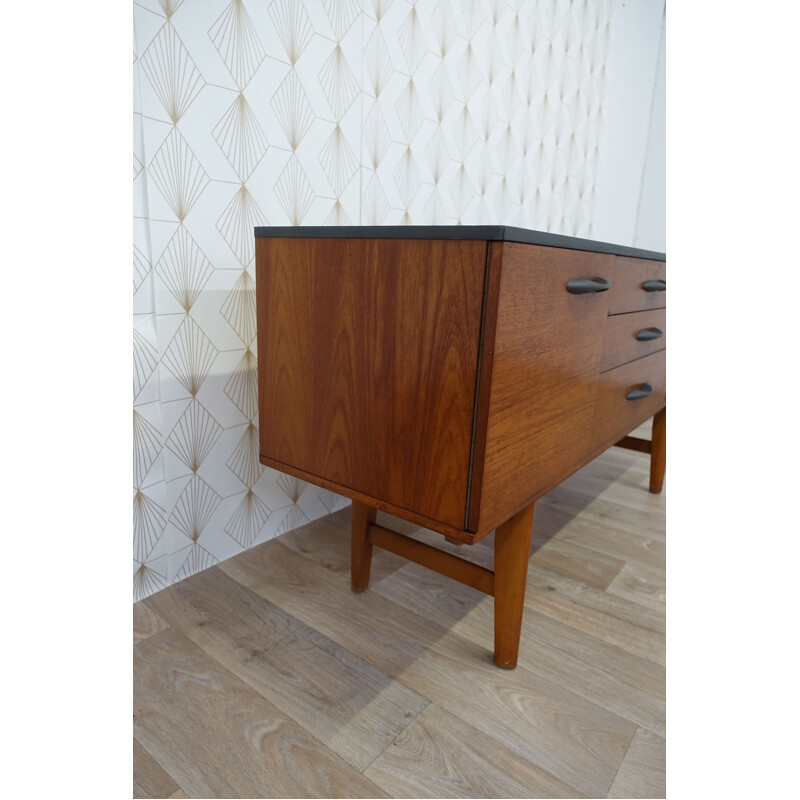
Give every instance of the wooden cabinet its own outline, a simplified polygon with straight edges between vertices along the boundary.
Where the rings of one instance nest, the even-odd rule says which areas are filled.
[[[434,228],[256,228],[260,459],[265,464],[353,498],[353,587],[360,592],[368,585],[370,549],[375,543],[496,595],[497,662],[506,667],[515,666],[533,502],[615,442],[650,451],[662,462],[664,447],[630,441],[629,432],[664,408],[665,286],[663,255],[500,226]],[[449,540],[471,544],[496,528],[504,553],[496,552],[495,572],[478,573],[426,545],[409,544],[374,523],[377,508],[445,534]]]

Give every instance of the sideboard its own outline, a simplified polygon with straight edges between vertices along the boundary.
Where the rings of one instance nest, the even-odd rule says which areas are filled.
[[[255,228],[260,459],[263,464],[352,498],[352,589],[359,593],[368,587],[373,546],[385,548],[495,597],[495,664],[510,669],[516,667],[535,501],[611,445],[650,452],[650,492],[661,492],[665,467],[665,254],[505,226],[405,226],[383,227]],[[493,571],[375,523],[377,509],[441,533],[452,543],[472,544],[495,530]],[[652,416],[652,442],[628,434]]]

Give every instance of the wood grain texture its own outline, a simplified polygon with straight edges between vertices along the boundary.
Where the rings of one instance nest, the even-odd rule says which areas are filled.
[[[639,564],[627,563],[607,588],[607,593],[623,598],[651,609],[657,613],[664,613],[666,598],[666,582],[664,576],[664,569],[653,569]]]
[[[495,532],[494,559],[495,563],[494,662],[503,669],[514,669],[517,664],[520,632],[524,603],[530,544],[535,506],[531,504],[506,522],[499,526]]]
[[[665,292],[646,292],[643,283],[664,278],[664,262],[534,245],[460,240],[281,238],[256,239],[261,462],[444,534],[448,541],[473,544],[620,439],[665,404],[665,380],[654,350],[663,355],[664,339],[642,344],[634,338],[640,328],[665,326]],[[565,289],[570,279],[609,278],[612,287],[606,292],[575,295]],[[658,384],[651,398],[621,402],[620,394],[646,382]],[[362,543],[356,551],[360,571],[365,571],[369,547]],[[664,449],[657,447],[652,484],[654,492]],[[366,587],[366,572],[355,582]]]
[[[378,522],[386,527],[437,547],[458,557],[462,557],[488,569],[492,569],[494,562],[493,550],[494,546],[494,536],[490,534],[478,540],[475,546],[467,547],[457,547],[443,539],[435,531],[414,525],[400,519],[379,513]]]
[[[480,512],[486,462],[487,422],[489,414],[495,345],[504,248],[502,242],[489,242],[488,246],[486,268],[483,317],[482,322],[473,436],[473,448],[471,460],[470,490],[468,514],[466,524],[468,530],[478,532],[480,528]]]
[[[653,416],[666,405],[666,374],[665,351],[661,351],[616,368],[602,373],[598,377],[596,400],[593,425],[601,444],[609,446],[618,440],[622,434],[630,432],[648,418]],[[628,400],[627,396],[633,390],[641,387],[646,383],[653,387],[653,393],[641,399]]]
[[[603,277],[608,258],[596,254],[505,243],[503,247],[494,350],[491,366],[490,399],[486,409],[486,419],[478,418],[478,428],[486,426],[485,460],[477,529],[481,534],[496,527],[557,484],[585,462],[593,445],[593,410],[609,293],[574,295],[566,291],[566,284],[575,277]]]
[[[133,608],[133,638],[134,644],[159,632],[167,627],[167,623],[142,602],[135,602]]]
[[[528,590],[526,594],[526,608],[547,616],[586,634],[596,636],[632,654],[661,665],[666,665],[665,634],[642,625],[642,617],[637,612],[635,621],[621,617],[616,613],[621,604],[611,605],[612,596],[584,586],[576,581],[571,581],[571,587],[562,580],[561,585],[566,589],[559,592],[547,589],[558,576],[551,572],[541,583],[545,591]]]
[[[576,524],[571,517],[564,513],[544,508],[541,515],[541,525],[536,526],[533,540],[536,548],[535,562],[538,566],[602,591],[609,585],[626,563],[620,558],[588,548],[579,540],[575,541],[569,538],[572,527]],[[554,537],[554,531],[558,531],[559,535]]]
[[[500,670],[492,663],[491,653],[462,636],[449,632],[406,671],[404,679],[438,706],[446,709],[580,792],[591,795],[610,783],[612,765],[620,759],[620,748],[631,735],[632,724],[564,687],[563,682],[549,680],[520,666],[512,671]],[[481,652],[485,653],[485,661],[478,658]]]
[[[616,256],[611,256],[606,271],[613,288],[609,291],[609,314],[628,313],[666,307],[666,291],[646,292],[642,287],[647,280],[666,280],[666,262],[654,261],[644,259]]]
[[[376,509],[367,506],[357,501],[353,501],[352,505],[351,546],[351,587],[354,592],[363,592],[369,584],[373,546],[368,537],[369,524],[374,523],[376,516]]]
[[[650,440],[646,440],[630,436],[626,436],[614,444],[616,447],[620,447],[650,454],[652,450],[652,443]]]
[[[268,457],[261,454],[260,459],[261,463],[272,468],[347,497],[354,501],[366,504],[393,515],[399,515],[419,525],[423,525],[440,533],[470,544],[480,538],[472,533],[377,498],[363,492],[357,491],[325,478],[318,476]]]
[[[490,595],[495,595],[495,576],[493,571],[477,565],[466,559],[444,551],[440,548],[432,546],[378,525],[371,525],[368,529],[368,538],[371,543],[402,557],[423,565],[427,568]],[[506,581],[502,591],[507,595],[511,587],[511,572],[509,568],[502,576]]]
[[[666,310],[662,309],[612,316],[606,322],[602,357],[600,364],[600,372],[605,371],[661,350],[666,349]],[[640,332],[653,328],[660,330],[663,334],[660,338],[640,342],[636,337]]]
[[[648,566],[661,570],[665,569],[666,543],[647,535],[608,527],[597,529],[586,523],[578,522],[570,525],[552,546],[556,549],[580,549],[587,561],[595,558],[600,564],[616,562],[617,567],[609,582],[596,588],[605,589],[627,563]]]
[[[638,729],[615,778],[607,797],[612,798],[666,798],[666,743],[660,736],[643,729]]]
[[[293,530],[280,537],[280,544],[298,553],[311,556],[324,567],[349,581],[351,572],[351,556],[349,543],[346,537],[350,535],[353,511],[352,506],[315,521],[315,525],[307,525]],[[386,575],[408,563],[406,559],[379,548],[373,550],[371,573],[371,583],[380,581]],[[431,533],[432,538],[438,543],[442,541],[442,536]],[[383,515],[379,514],[376,518],[380,520]]]
[[[175,782],[141,745],[134,737],[133,744],[133,798],[165,798],[180,790]]]
[[[665,727],[665,668],[563,623],[528,609],[523,617],[519,666],[533,673],[538,673],[591,701],[602,705],[621,717],[663,734]],[[420,614],[427,614],[436,623],[488,649],[492,647],[493,605],[474,590],[450,581],[444,582],[417,565],[410,564],[384,578],[374,591]],[[534,590],[529,582],[528,590],[559,592],[559,588],[549,583],[546,589],[537,584]],[[635,617],[639,608],[630,602],[629,616]],[[531,571],[541,571],[531,565]]]
[[[584,583],[558,574],[538,565],[535,554],[529,573],[528,585],[530,592],[546,598],[555,597],[565,605],[587,609],[614,620],[627,623],[641,629],[643,634],[661,634],[650,638],[655,642],[663,643],[663,635],[666,631],[663,609],[655,610],[633,605],[627,600],[606,591],[601,591]]]
[[[594,797],[607,791],[636,726],[566,689],[557,681],[547,680],[520,667],[512,672],[497,669],[492,660],[492,651],[453,633],[372,590],[357,596],[349,590],[349,580],[314,561],[314,553],[300,554],[283,547],[278,540],[221,564],[223,570],[256,592],[318,630],[436,704],[444,708],[579,791]]]
[[[363,774],[394,797],[432,798],[572,798],[585,796],[443,709],[431,704]]]
[[[541,524],[534,527],[534,542],[537,547],[537,561],[539,565],[581,581],[602,590],[608,586],[628,561],[664,570],[666,546],[662,538],[651,534],[664,529],[652,520],[648,529],[636,530],[594,512],[594,503],[586,505],[587,516],[575,516],[574,508],[562,502],[551,502],[548,494],[542,501]]]
[[[302,239],[257,239],[256,244],[258,349],[261,455],[459,529],[464,529],[487,243],[481,241]]]
[[[611,514],[619,525],[629,530],[648,535],[654,535],[663,540],[664,536],[662,521],[665,514],[664,506],[659,497],[648,492],[649,473],[646,456],[642,455],[645,461],[641,468],[630,468],[613,462],[615,454],[625,451],[610,450],[603,453],[603,471],[581,469],[572,476],[568,486],[558,486],[548,494],[548,502],[563,502],[593,511]],[[638,489],[635,493],[630,492],[632,488]]]
[[[315,551],[299,552],[283,545],[280,539],[247,552],[247,558],[237,556],[220,563],[220,569],[240,583],[308,625],[312,626],[354,653],[368,655],[367,662],[391,676],[402,676],[404,671],[424,650],[427,645],[436,641],[445,631],[422,616],[409,618],[418,627],[411,629],[406,625],[392,625],[393,617],[383,613],[386,604],[371,588],[362,597],[351,592],[349,574],[336,572],[325,565],[325,556],[317,560]],[[374,554],[375,567],[383,551],[376,550]],[[395,608],[392,603],[385,609],[391,613]],[[374,588],[377,578],[376,574],[372,579]],[[400,562],[396,556],[386,554]]]
[[[531,613],[524,618],[523,629],[528,644],[521,662],[530,671],[563,683],[565,687],[590,701],[601,705],[620,717],[665,735],[666,727],[665,697],[666,691],[666,670],[664,666],[630,653],[601,639],[539,614]]]
[[[174,627],[350,764],[362,771],[424,708],[428,701],[264,599],[214,567],[204,572],[203,582],[181,582],[152,596],[145,601]]]
[[[384,797],[382,791],[271,704],[174,629],[167,629],[138,644],[134,650],[134,734],[188,795],[195,797]]]
[[[599,545],[625,564],[605,590],[543,568],[537,560],[544,547],[532,543],[518,667],[510,674],[491,665],[494,599],[381,549],[374,551],[370,589],[360,596],[350,590],[350,509],[345,509],[221,563],[212,572],[212,588],[205,587],[209,570],[187,578],[194,597],[215,596],[220,571],[251,590],[234,596],[248,599],[248,608],[232,603],[229,633],[214,631],[192,644],[171,626],[136,645],[134,700],[137,725],[144,723],[157,743],[141,738],[154,759],[182,789],[172,794],[179,797],[283,796],[336,797],[331,785],[313,777],[335,765],[346,771],[338,796],[380,796],[383,790],[397,796],[524,796],[519,786],[529,787],[529,797],[543,791],[540,781],[552,776],[551,796],[561,796],[560,786],[572,787],[576,796],[604,797],[609,791],[626,796],[646,795],[658,780],[658,746],[647,759],[642,744],[665,733],[663,643],[664,639],[663,569],[628,560],[648,541],[664,542],[664,496],[647,493],[648,456],[617,449],[607,451],[537,502],[535,529],[544,528],[551,548],[564,540],[584,552]],[[313,712],[330,720],[341,712],[330,709],[329,660],[316,656],[319,640],[335,643],[333,659],[343,650],[382,673],[382,681],[402,683],[430,704],[407,723],[371,766],[387,782],[381,787],[350,782],[366,780],[295,720],[264,698],[253,685],[278,673],[282,693],[299,695],[282,703],[303,709],[303,721]],[[492,568],[493,535],[470,548],[448,546],[439,534],[378,514],[378,522]],[[264,657],[252,652],[275,638],[258,625],[264,601],[296,620],[274,625],[278,641]],[[229,624],[216,599],[198,613],[199,629]],[[160,637],[183,644],[164,661],[159,655],[141,674],[141,651],[150,658]],[[259,708],[267,710],[277,735],[258,750]],[[339,720],[360,712],[345,700]],[[219,662],[215,654],[232,660],[237,676]],[[263,771],[281,785],[261,784]],[[345,730],[359,729],[359,721],[344,720]],[[294,736],[310,746],[293,749]],[[291,766],[292,753],[298,754],[302,767]],[[313,682],[322,687],[319,695],[308,689]],[[184,773],[194,778],[192,787],[183,780]],[[646,422],[637,433],[649,435]]]
[[[666,463],[666,407],[654,414],[653,423],[652,445],[649,489],[651,493],[661,493],[663,486]]]

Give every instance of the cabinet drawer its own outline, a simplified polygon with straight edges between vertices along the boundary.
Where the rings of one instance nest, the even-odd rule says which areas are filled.
[[[605,371],[664,349],[666,345],[665,332],[666,309],[617,315],[609,317],[606,324],[603,353],[600,370]]]
[[[609,291],[609,314],[618,314],[666,307],[665,275],[666,267],[665,262],[617,256],[608,268],[609,277],[612,287]]]
[[[665,356],[666,350],[653,354],[600,374],[595,405],[595,428],[607,432],[607,442],[611,444],[623,437],[666,405]],[[639,396],[649,389],[653,390],[645,396]]]

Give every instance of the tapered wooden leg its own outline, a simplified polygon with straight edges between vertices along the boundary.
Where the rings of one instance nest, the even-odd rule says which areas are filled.
[[[650,492],[659,494],[662,490],[665,472],[666,454],[666,407],[654,415],[652,430],[652,442],[650,472]]]
[[[373,545],[366,538],[368,525],[375,522],[377,510],[354,500],[352,504],[351,543],[351,582],[352,590],[358,593],[364,591],[368,586],[369,580]]]
[[[495,533],[494,558],[495,636],[494,664],[507,669],[515,669],[517,662],[533,520],[534,505],[530,505],[498,528]]]

